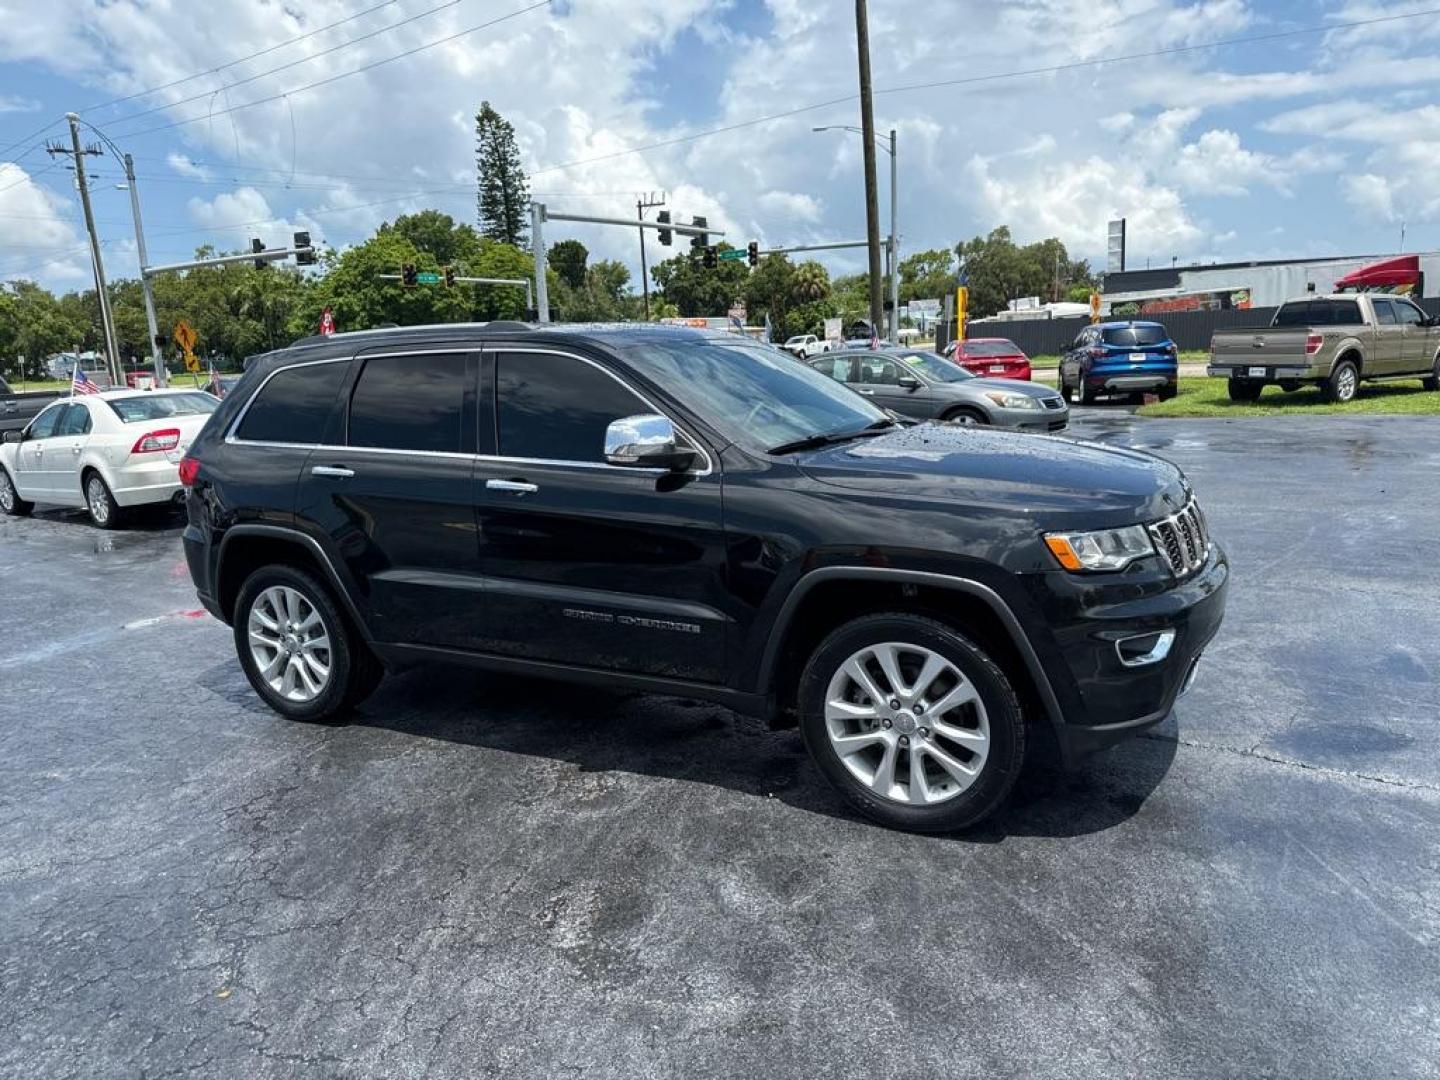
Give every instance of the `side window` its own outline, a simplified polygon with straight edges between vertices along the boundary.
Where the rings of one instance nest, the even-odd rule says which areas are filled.
[[[91,415],[88,408],[81,404],[71,404],[65,410],[61,419],[55,428],[55,436],[82,436],[90,432],[92,424]]]
[[[39,439],[51,437],[55,432],[57,425],[62,413],[68,409],[68,405],[62,404],[53,404],[42,411],[31,423],[28,437],[32,439]]]
[[[851,372],[851,362],[849,357],[827,358],[812,365],[816,370],[821,372],[830,378],[838,382],[849,382]]]
[[[1399,315],[1399,321],[1404,324],[1422,326],[1427,317],[1421,309],[1409,301],[1395,300],[1393,303]]]
[[[1377,322],[1381,324],[1393,325],[1399,322],[1394,305],[1389,299],[1373,298],[1372,303],[1375,310]]]
[[[348,372],[349,361],[305,365],[280,371],[272,376],[249,404],[236,432],[238,438],[246,441],[291,443],[313,445],[325,442],[340,389]]]
[[[865,356],[859,359],[860,372],[858,382],[868,385],[898,385],[898,368],[892,361],[881,357]]]
[[[604,431],[616,419],[655,411],[606,372],[571,356],[546,353],[502,353],[497,357],[496,400],[499,454],[508,457],[603,463]]]
[[[350,446],[419,451],[459,452],[465,449],[462,439],[467,354],[456,352],[427,355],[379,356],[366,360],[350,401],[348,440]]]

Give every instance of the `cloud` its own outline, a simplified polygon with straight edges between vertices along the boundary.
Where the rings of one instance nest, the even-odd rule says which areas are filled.
[[[72,223],[77,213],[67,200],[39,185],[25,168],[15,163],[0,164],[0,231],[4,238],[0,245],[0,280],[23,279],[58,282],[83,287],[92,278],[87,242]]]
[[[1341,181],[1341,188],[1348,203],[1372,220],[1391,222],[1399,220],[1395,207],[1395,195],[1389,180],[1382,176],[1371,173],[1344,176]]]
[[[188,155],[172,151],[166,155],[166,161],[172,170],[182,176],[190,177],[207,180],[213,176],[213,172],[208,168],[194,164]]]
[[[6,95],[0,94],[0,114],[7,113],[26,113],[39,111],[42,107],[41,103],[35,100],[12,95]]]
[[[243,187],[222,193],[209,200],[193,197],[186,203],[186,210],[192,221],[208,230],[220,233],[229,238],[216,245],[223,249],[242,250],[251,237],[261,239],[267,247],[289,246],[294,232],[302,229],[312,232],[312,242],[318,247],[323,245],[323,230],[311,217],[302,211],[293,219],[275,214],[264,195],[252,187]]]

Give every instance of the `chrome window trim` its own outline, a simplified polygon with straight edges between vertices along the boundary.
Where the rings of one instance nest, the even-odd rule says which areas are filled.
[[[231,445],[254,445],[278,447],[308,449],[322,445],[317,443],[292,443],[242,439],[236,434],[256,399],[272,379],[281,373],[301,368],[336,363],[348,363],[354,359],[354,354],[282,365],[269,372],[250,395],[227,429],[224,442]]]
[[[713,475],[714,464],[707,449],[702,442],[646,396],[603,365],[581,354],[557,347],[527,345],[492,342],[484,345],[485,352],[533,353],[563,356],[587,364],[609,377],[649,407],[652,413],[666,417],[691,446],[705,459],[706,464],[703,470],[690,470],[677,474],[701,477]],[[590,462],[567,459],[538,459],[501,455],[476,455],[483,459],[492,461],[576,467],[595,467],[633,473],[664,473],[670,471],[656,468],[613,465],[607,462]],[[500,440],[498,418],[499,396],[497,363],[494,403],[497,411],[495,436],[497,448]]]

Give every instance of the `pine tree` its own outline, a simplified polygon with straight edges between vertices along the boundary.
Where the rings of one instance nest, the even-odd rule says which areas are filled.
[[[526,224],[529,211],[528,183],[523,168],[512,125],[485,101],[476,117],[476,159],[478,183],[478,218],[481,233],[488,238],[523,247],[528,239]]]

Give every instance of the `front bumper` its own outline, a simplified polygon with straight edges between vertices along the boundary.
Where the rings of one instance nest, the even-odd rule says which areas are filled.
[[[1058,409],[1042,408],[1037,410],[1027,409],[1009,409],[992,405],[989,411],[992,425],[1014,430],[1044,433],[1063,430],[1069,423],[1070,411],[1068,406]]]
[[[1189,577],[1164,589],[1137,596],[1143,590],[1115,581],[1097,586],[1098,576],[1047,575],[1053,610],[1054,644],[1062,663],[1051,675],[1066,721],[1056,727],[1062,758],[1068,764],[1164,720],[1183,691],[1188,689],[1202,654],[1221,626],[1229,577],[1228,561],[1218,545],[1214,545],[1205,563]],[[1130,649],[1130,660],[1156,635],[1174,633],[1163,658],[1135,666],[1126,663],[1121,648]]]

